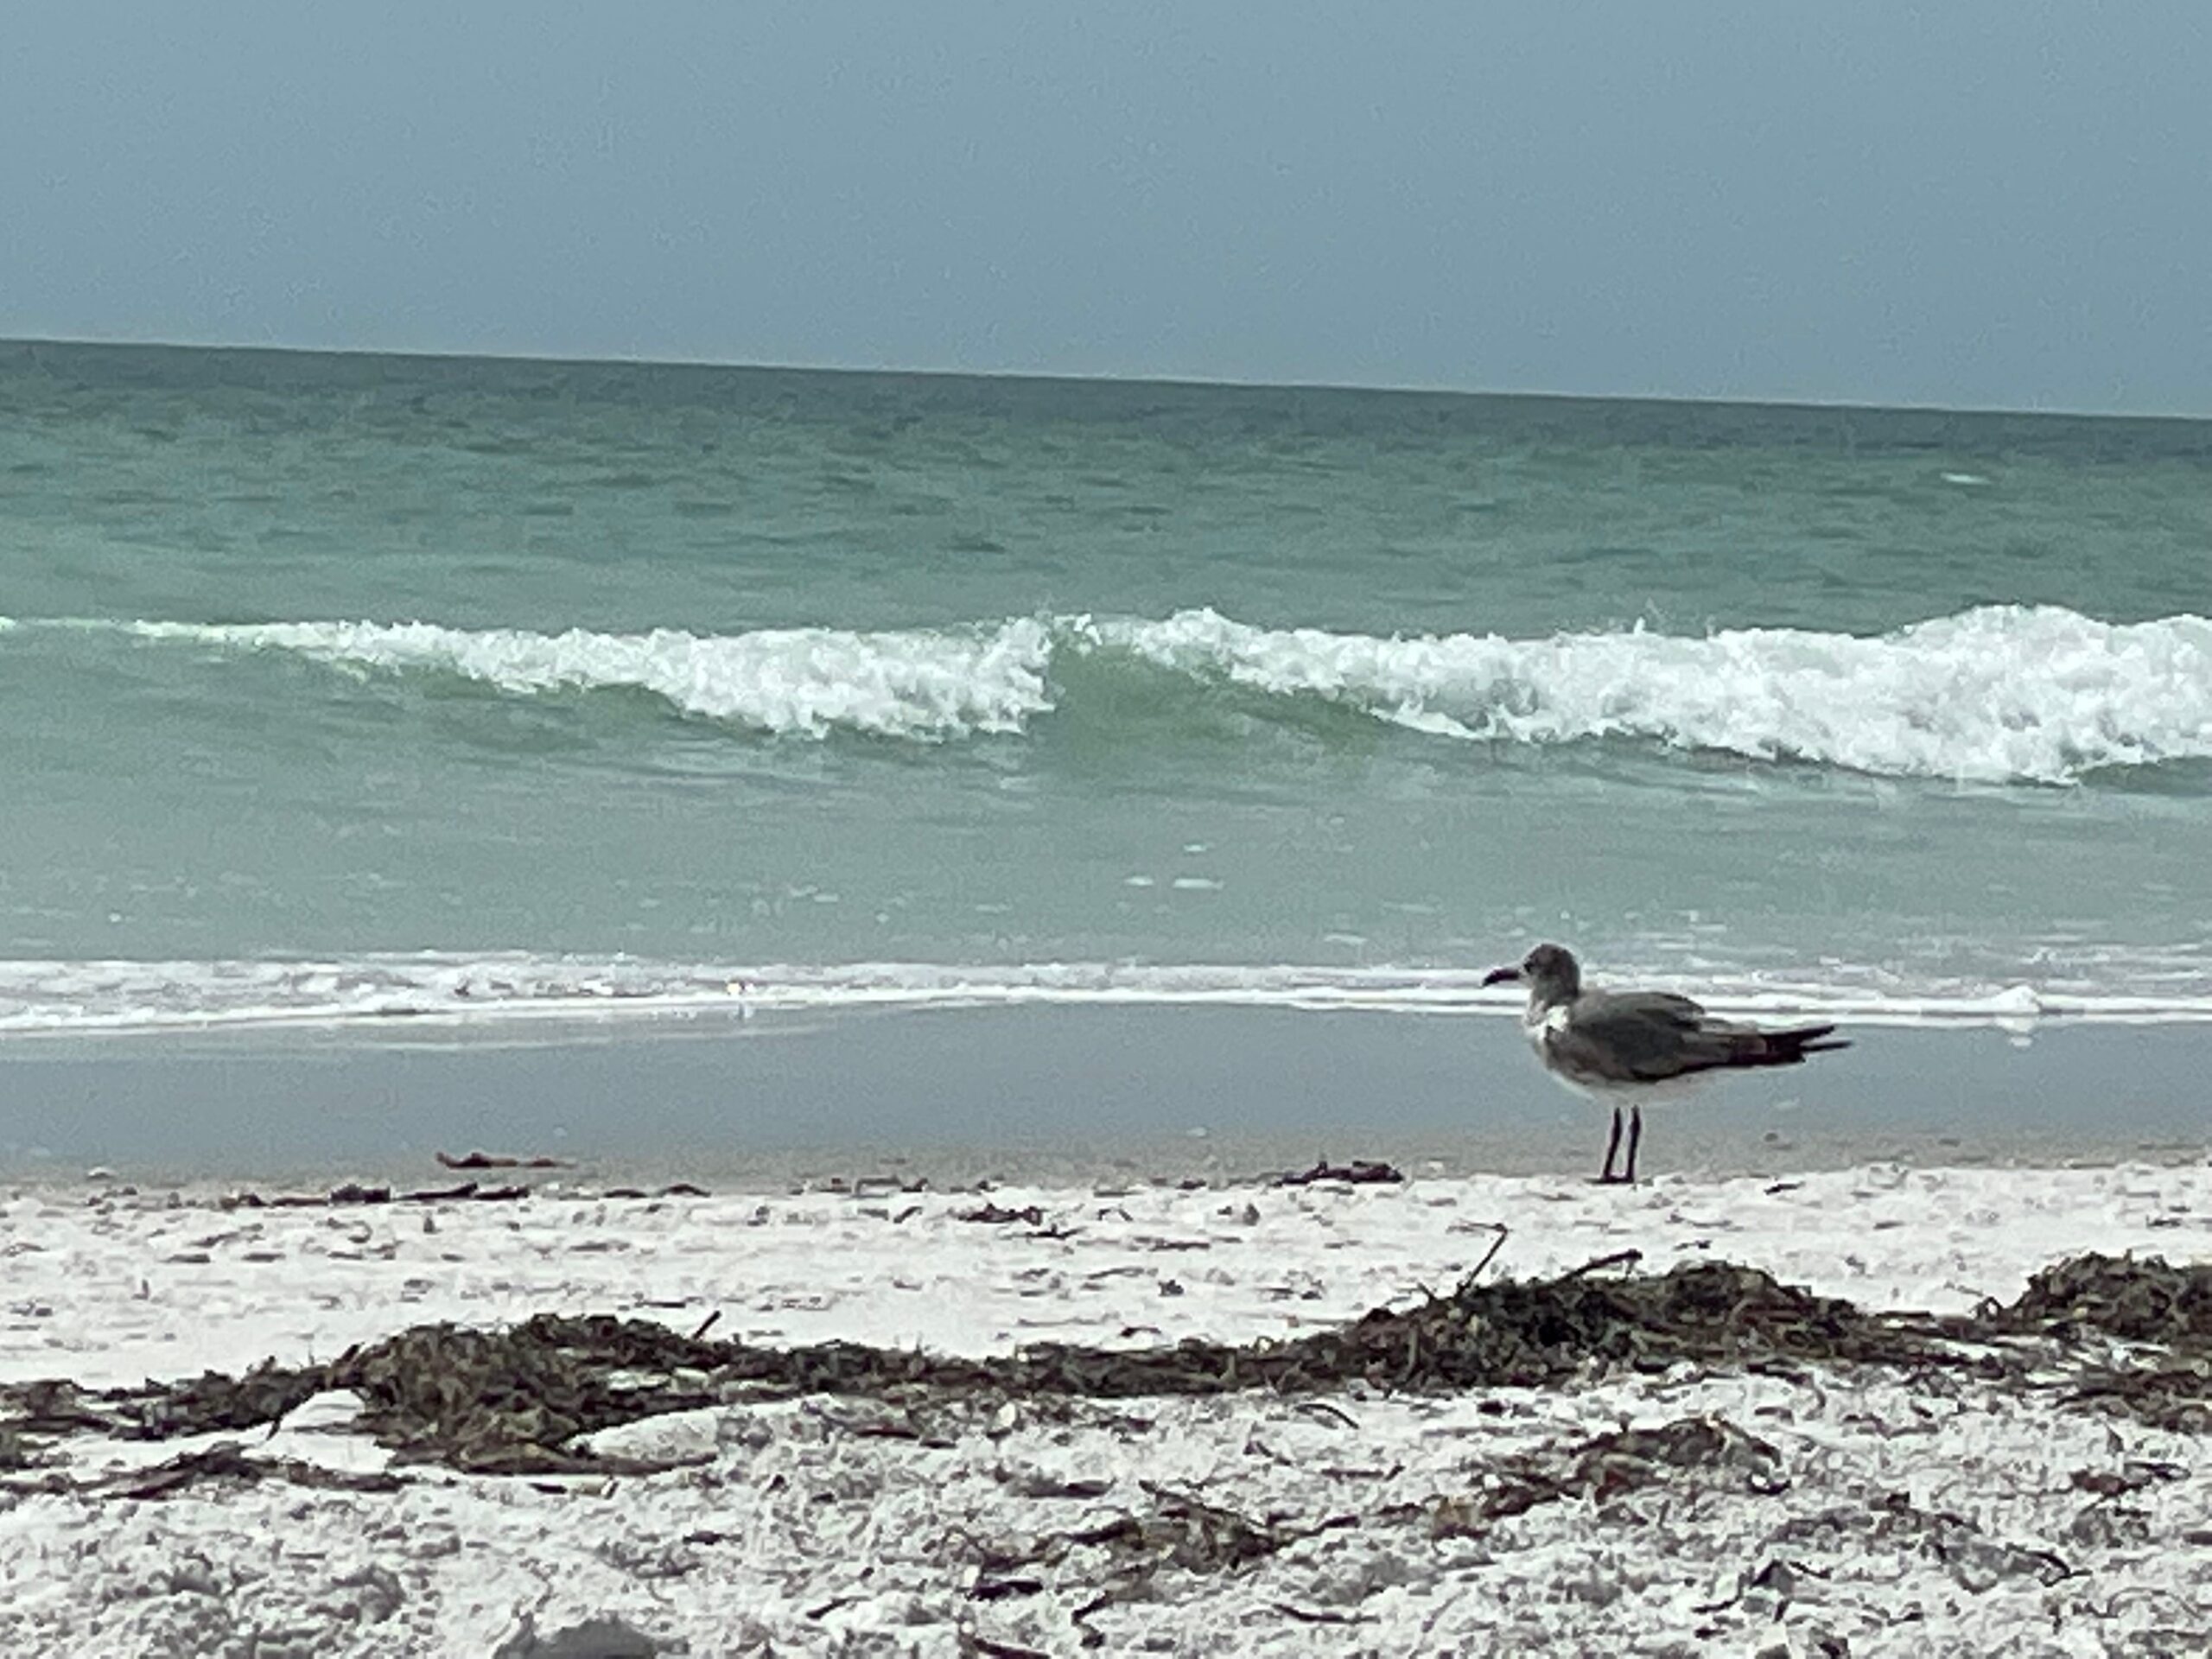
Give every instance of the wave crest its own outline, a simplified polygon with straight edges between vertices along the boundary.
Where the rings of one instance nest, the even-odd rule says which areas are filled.
[[[837,729],[922,742],[1027,731],[1070,696],[1093,696],[1119,671],[1166,677],[1173,689],[1226,684],[1287,702],[1318,699],[1438,738],[1531,747],[1619,740],[1898,776],[1986,782],[2071,783],[2094,771],[2212,758],[2212,622],[2194,614],[2111,624],[2056,607],[1989,606],[1872,636],[1784,628],[1726,629],[1692,637],[1637,628],[1518,639],[1491,633],[1393,635],[1255,627],[1203,607],[1163,618],[1018,618],[951,628],[869,631],[812,627],[731,633],[468,631],[423,623],[307,621],[224,626],[165,622],[24,624],[124,630],[141,638],[295,652],[355,671],[448,672],[521,695],[566,689],[635,689],[658,696],[686,715],[817,740]],[[1157,718],[1158,697],[1117,703],[1115,718]],[[1071,656],[1091,663],[1072,692],[1052,672]]]
[[[2071,782],[2088,771],[2212,756],[2212,621],[2189,614],[2133,624],[2107,624],[2060,607],[1993,606],[1929,620],[1877,637],[1789,629],[1738,629],[1688,638],[1637,629],[1529,639],[1467,634],[1393,638],[1249,627],[1208,610],[1181,613],[1162,622],[1098,624],[1097,637],[1177,672],[1214,675],[1274,695],[1325,696],[1418,730],[1464,739],[1538,745],[1624,736],[1764,760],[1810,761],[1875,773],[1992,781]]]
[[[572,629],[556,635],[518,630],[465,631],[422,623],[296,622],[230,626],[138,623],[132,629],[143,636],[291,651],[328,663],[364,669],[442,671],[521,694],[569,689],[633,689],[658,695],[688,715],[747,725],[771,733],[822,738],[834,728],[921,741],[1021,730],[1028,716],[1052,708],[1045,681],[1052,643],[1047,625],[1033,619],[967,630],[859,632],[826,628],[774,629],[716,636],[667,629],[628,635]]]

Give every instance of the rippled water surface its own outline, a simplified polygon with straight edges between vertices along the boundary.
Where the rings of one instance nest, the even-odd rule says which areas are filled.
[[[0,1028],[681,1004],[737,994],[790,1001],[983,997],[1465,1000],[1479,969],[1557,936],[1611,969],[1714,985],[1751,1004],[2184,1017],[2212,1005],[2212,431],[2206,423],[20,345],[0,350]]]

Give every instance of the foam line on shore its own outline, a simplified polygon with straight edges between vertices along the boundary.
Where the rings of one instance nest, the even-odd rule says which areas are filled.
[[[321,960],[0,962],[0,1035],[87,1034],[283,1027],[354,1027],[396,1022],[489,1026],[893,1007],[1193,1006],[1325,1012],[1503,1016],[1518,1012],[1517,995],[1482,987],[1479,969],[1054,963],[1003,966],[888,963],[829,965],[684,963],[500,953],[417,953]],[[2212,1022],[2212,993],[2128,994],[2067,983],[1985,985],[1865,973],[1821,979],[1782,974],[1690,976],[1659,970],[1618,976],[1622,982],[1692,993],[1718,1012],[1761,1019],[1827,1019],[1869,1026],[2029,1029],[2044,1021],[2145,1025]]]

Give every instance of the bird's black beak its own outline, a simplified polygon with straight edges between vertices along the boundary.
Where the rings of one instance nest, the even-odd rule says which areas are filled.
[[[1493,969],[1485,975],[1481,983],[1485,988],[1500,983],[1519,982],[1523,977],[1521,967],[1509,965]]]

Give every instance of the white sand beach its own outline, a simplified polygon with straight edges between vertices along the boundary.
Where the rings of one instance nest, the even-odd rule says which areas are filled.
[[[922,1389],[773,1398],[696,1376],[712,1400],[599,1431],[575,1446],[609,1460],[583,1472],[472,1473],[395,1456],[357,1422],[358,1396],[324,1390],[268,1423],[155,1440],[100,1427],[1,1433],[0,1649],[19,1655],[1369,1653],[2176,1654],[2212,1629],[2212,1497],[2203,1434],[2070,1397],[2083,1366],[2146,1362],[2147,1349],[2087,1331],[2010,1371],[1799,1363],[1589,1367],[1564,1385],[1425,1391],[1374,1385],[1098,1399]],[[66,1378],[83,1391],[319,1361],[437,1320],[498,1329],[538,1314],[607,1314],[776,1350],[833,1341],[997,1361],[1045,1341],[1138,1349],[1298,1338],[1450,1288],[1494,1249],[1484,1279],[1536,1279],[1635,1250],[1602,1272],[1647,1275],[1725,1260],[1867,1310],[1955,1314],[2017,1297],[2035,1271],[2084,1251],[2212,1260],[2212,1173],[2199,1161],[2059,1168],[1857,1167],[1734,1180],[1662,1176],[1629,1192],[1565,1178],[1408,1173],[1403,1182],[1149,1184],[910,1192],[897,1176],[779,1194],[610,1198],[568,1172],[524,1172],[527,1197],[255,1207],[215,1185],[169,1189],[84,1180],[19,1186],[0,1199],[0,1383],[19,1427],[35,1379]]]

